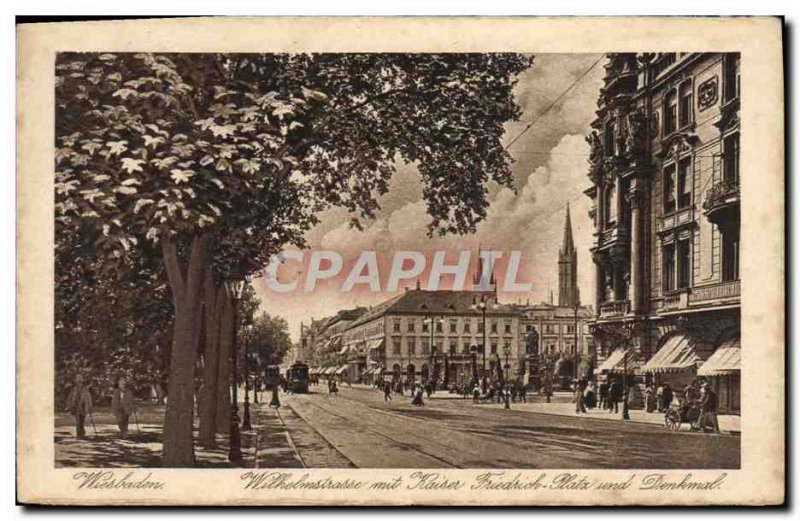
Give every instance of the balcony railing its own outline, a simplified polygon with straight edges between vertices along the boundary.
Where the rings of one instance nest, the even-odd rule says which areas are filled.
[[[660,308],[665,311],[669,311],[688,308],[688,297],[689,293],[688,290],[679,290],[681,291],[665,294],[662,299]]]
[[[601,304],[600,309],[600,315],[605,318],[610,317],[623,316],[628,313],[629,303],[627,300],[615,300],[613,301],[608,301]]]
[[[708,214],[718,208],[724,206],[732,204],[738,204],[739,200],[739,182],[737,178],[719,181],[709,189],[706,195],[703,205],[704,211]]]
[[[732,299],[740,297],[740,280],[725,282],[709,286],[694,288],[689,296],[689,304],[705,303],[710,301]]]

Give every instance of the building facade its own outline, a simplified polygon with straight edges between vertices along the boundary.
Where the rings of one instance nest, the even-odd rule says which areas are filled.
[[[380,374],[386,379],[422,382],[432,379],[450,385],[468,382],[473,378],[473,372],[499,378],[499,371],[503,369],[503,377],[517,378],[520,359],[525,351],[522,338],[521,315],[514,307],[498,302],[494,292],[470,291],[429,291],[418,289],[407,289],[404,293],[375,306],[348,327],[344,333],[343,342],[349,353],[348,366],[353,367],[347,374],[354,381],[370,381]],[[484,319],[481,302],[485,310],[485,330]]]
[[[675,389],[700,376],[716,386],[722,410],[739,410],[740,310],[739,249],[740,210],[739,177],[739,54],[727,53],[610,53],[590,136],[589,176],[592,186],[585,192],[594,202],[590,215],[594,220],[596,240],[591,252],[596,271],[596,320],[593,327],[598,349],[601,375],[627,373],[640,391],[646,382],[669,383]]]

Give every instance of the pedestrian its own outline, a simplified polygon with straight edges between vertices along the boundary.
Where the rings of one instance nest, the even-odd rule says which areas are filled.
[[[720,433],[719,425],[717,416],[718,402],[717,396],[708,383],[704,383],[700,392],[700,416],[698,422],[699,429],[705,432],[707,422],[711,423],[712,432],[716,433]]]
[[[122,437],[127,436],[130,417],[135,411],[135,407],[133,393],[128,387],[125,377],[120,377],[118,381],[112,397],[111,409],[114,414]]]
[[[663,385],[661,384],[660,383],[656,390],[656,403],[658,412],[665,412],[663,406]]]
[[[586,413],[586,410],[583,399],[584,397],[584,389],[582,383],[578,380],[573,380],[573,399],[575,403],[576,409],[575,414]]]
[[[592,410],[596,407],[597,403],[596,393],[595,388],[594,382],[589,381],[584,392],[584,399],[585,405],[587,410]]]
[[[619,403],[622,398],[622,387],[620,382],[618,379],[614,379],[609,387],[608,408],[610,413],[619,413]]]
[[[428,381],[425,386],[425,391],[428,398],[430,399],[433,393],[433,386],[432,382]]]
[[[384,382],[383,389],[385,402],[391,402],[392,398],[391,394],[392,390],[390,382]]]
[[[609,385],[607,380],[603,380],[599,385],[599,403],[598,405],[600,409],[608,408],[608,399]]]
[[[88,385],[85,385],[83,376],[79,374],[75,378],[75,383],[68,397],[67,403],[69,412],[71,412],[75,418],[76,426],[76,437],[81,438],[85,438],[85,418],[87,414],[91,414],[93,409],[93,404]]]
[[[655,411],[655,390],[652,383],[649,383],[646,387],[644,391],[645,411],[649,413]]]
[[[666,412],[670,408],[674,395],[672,390],[669,384],[664,383],[662,391],[662,411]]]
[[[412,392],[413,394],[412,405],[417,406],[424,406],[423,397],[423,389],[421,385],[415,385]]]
[[[518,394],[522,403],[527,403],[526,392],[527,394],[527,386],[524,384],[520,384],[519,390]]]

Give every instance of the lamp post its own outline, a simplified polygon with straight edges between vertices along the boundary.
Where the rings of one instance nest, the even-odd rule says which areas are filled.
[[[233,334],[231,355],[232,361],[232,403],[231,408],[229,449],[228,458],[231,463],[241,463],[242,459],[238,409],[237,375],[238,325],[238,317],[239,305],[245,284],[243,280],[229,282],[229,286],[231,297],[233,304]]]
[[[477,353],[478,347],[474,344],[470,346],[470,351],[472,370],[472,376],[474,383],[478,384],[477,360]]]
[[[252,430],[250,409],[249,390],[249,355],[250,333],[250,329],[253,326],[249,324],[245,326],[246,334],[244,340],[244,367],[243,365],[244,373],[245,395],[242,430],[247,431]]]
[[[505,357],[505,370],[503,378],[504,378],[504,399],[505,403],[504,408],[506,409],[510,409],[510,399],[508,389],[508,379],[509,367],[508,360],[510,352],[510,344],[506,341],[503,349]]]
[[[576,299],[574,306],[574,375],[573,375],[576,380],[579,376],[579,367],[578,367],[580,358],[578,348],[578,317],[579,303]]]
[[[630,419],[628,407],[628,382],[627,378],[628,374],[627,367],[627,362],[629,350],[626,350],[623,356],[623,395],[622,420],[628,420]]]
[[[423,321],[423,323],[427,325],[429,330],[429,343],[431,355],[431,364],[435,369],[436,359],[436,353],[437,349],[435,346],[435,331],[434,331],[436,324],[442,323],[442,318],[437,318],[428,313]],[[434,371],[435,378],[434,381],[434,389],[438,381],[438,372]],[[427,309],[427,305],[423,304],[423,309]]]
[[[482,315],[483,341],[482,350],[482,360],[481,377],[484,382],[486,378],[486,352],[488,340],[487,340],[486,315],[490,300],[486,295],[481,295],[480,299],[473,299],[472,309],[480,311]],[[491,307],[496,310],[497,304],[495,302]],[[484,387],[483,391],[485,394],[486,390]]]

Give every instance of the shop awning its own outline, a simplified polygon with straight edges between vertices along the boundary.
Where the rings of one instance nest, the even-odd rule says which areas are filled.
[[[341,375],[347,371],[348,366],[346,365],[342,365],[334,370],[333,373],[335,375]]]
[[[663,373],[676,372],[693,369],[699,364],[703,363],[704,358],[698,354],[694,341],[690,338],[681,334],[677,334],[670,337],[649,361],[642,368],[642,372],[651,373]]]
[[[607,371],[609,372],[624,371],[627,363],[627,370],[630,371],[639,366],[640,363],[636,354],[632,349],[618,348],[599,366],[597,370],[598,372]]]
[[[373,340],[368,342],[367,347],[367,351],[382,350],[384,346],[384,340],[382,337],[381,339]]]
[[[328,366],[323,372],[322,374],[327,375],[331,375],[337,368],[337,366]]]
[[[700,376],[721,376],[741,373],[741,357],[740,340],[738,337],[722,343],[706,362],[699,368],[697,374]]]

